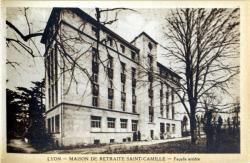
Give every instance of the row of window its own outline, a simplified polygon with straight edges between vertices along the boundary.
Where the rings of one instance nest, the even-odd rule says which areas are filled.
[[[92,53],[93,57],[92,60],[93,66],[92,64],[93,78],[92,91],[93,95],[92,100],[92,104],[94,107],[98,107],[98,96],[99,92],[98,77],[98,73],[99,71],[97,70],[99,67],[95,65],[98,65],[98,53],[96,49],[94,48],[92,48]],[[108,74],[108,107],[109,109],[113,109],[113,99],[114,95],[113,82],[113,56],[112,58],[109,54],[108,56],[107,72]],[[121,63],[121,107],[122,111],[126,111],[126,93],[125,86],[126,78],[125,71],[126,64],[122,62]],[[136,95],[135,97],[136,81],[135,77],[136,75],[136,69],[134,68],[132,68],[132,104],[133,102],[132,108],[133,106],[132,110],[135,114],[136,111]]]
[[[166,123],[166,130],[165,129],[165,123],[160,123],[160,131],[161,133],[165,133],[165,130],[167,133],[171,133],[170,132],[174,134],[176,133],[176,125],[174,124]]]
[[[58,73],[57,56],[57,47],[55,44],[55,49],[53,49],[51,48],[48,55],[47,56],[46,61],[45,59],[45,64],[47,72],[48,84],[48,94],[49,98],[48,102],[49,108],[54,107],[57,103],[58,105]]]
[[[47,125],[48,133],[59,133],[60,131],[60,116],[59,114],[57,115],[47,119]]]
[[[106,45],[111,46],[109,47],[114,47],[114,43],[115,44],[115,48],[116,48],[118,52],[118,47],[115,41],[111,36],[107,36],[106,41]],[[138,56],[132,49],[131,52],[131,59],[135,61],[139,60],[138,59]],[[122,44],[120,44],[120,49],[122,53],[125,53],[126,51],[126,47]],[[96,37],[97,35],[97,28],[93,26],[92,27],[92,32]]]
[[[175,111],[174,104],[175,102],[174,91],[175,90],[171,89],[171,103],[169,97],[170,93],[170,90],[168,86],[167,89],[167,90],[165,94],[166,94],[166,118],[170,118],[169,114],[170,106],[172,110],[172,114],[171,118],[174,119]],[[164,107],[163,96],[163,83],[161,83],[160,96],[160,111],[161,117],[165,116],[163,114]]]
[[[101,125],[102,117],[96,116],[91,116],[91,128],[101,128]],[[116,128],[116,118],[108,117],[107,120],[107,127],[110,128]],[[128,119],[120,119],[120,128],[125,129],[127,129],[128,123]],[[137,128],[138,122],[139,121],[135,120],[130,121],[132,122],[132,131],[137,131]]]

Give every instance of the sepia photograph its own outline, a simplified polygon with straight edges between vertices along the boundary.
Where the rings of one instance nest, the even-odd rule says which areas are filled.
[[[188,8],[161,8],[99,7],[87,8],[83,6],[78,7],[6,7],[6,14],[6,92],[6,153],[51,154],[182,154],[241,154],[241,147],[240,66],[240,32],[241,21],[240,8]]]

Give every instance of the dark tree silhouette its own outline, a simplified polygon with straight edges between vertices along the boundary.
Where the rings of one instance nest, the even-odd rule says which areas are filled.
[[[25,133],[26,129],[27,119],[27,109],[23,104],[20,99],[21,95],[17,92],[9,89],[6,89],[6,95],[7,121],[7,140],[9,140],[12,138],[23,137]]]
[[[25,137],[27,137],[30,142],[35,148],[42,149],[47,147],[49,142],[51,144],[50,137],[47,133],[45,125],[45,106],[43,100],[44,102],[44,94],[45,90],[44,79],[40,82],[31,82],[35,85],[29,89],[22,87],[17,87],[17,89],[20,93],[22,101],[22,103],[27,105],[28,115],[27,131]]]

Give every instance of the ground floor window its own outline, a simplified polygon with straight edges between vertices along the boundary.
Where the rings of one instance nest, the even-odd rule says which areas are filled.
[[[55,128],[54,123],[54,117],[50,118],[52,119],[51,122],[52,123],[51,126],[51,133],[54,133],[55,130],[53,129]]]
[[[55,132],[58,133],[60,132],[60,115],[56,115],[55,118]]]
[[[165,132],[165,124],[164,123],[160,123],[160,132],[163,133]]]
[[[49,133],[51,133],[51,119],[49,117],[47,120],[48,132]]]
[[[101,117],[95,116],[91,116],[91,127],[94,128],[101,128]]]
[[[154,130],[150,130],[150,133],[151,139],[154,139]]]
[[[176,129],[175,124],[172,124],[172,131],[175,135]]]
[[[115,118],[107,118],[107,124],[108,128],[115,128]]]
[[[127,128],[127,119],[120,119],[120,122],[121,128]]]
[[[95,139],[94,142],[94,144],[100,144],[100,140],[99,139]]]
[[[136,120],[132,120],[132,131],[137,131],[138,121]]]
[[[170,132],[170,124],[168,122],[166,125],[166,131],[169,132]]]
[[[59,114],[54,116],[53,116],[47,119],[47,129],[48,133],[59,133],[60,131],[60,116]]]

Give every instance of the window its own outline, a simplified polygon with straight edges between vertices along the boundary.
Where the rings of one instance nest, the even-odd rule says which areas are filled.
[[[55,130],[54,129],[54,117],[52,117],[52,122],[51,120],[52,126],[51,134],[52,132],[53,134]]]
[[[154,110],[152,106],[150,106],[149,109],[149,122],[153,122],[154,120]]]
[[[150,98],[149,105],[152,106],[153,106],[153,100],[154,99]]]
[[[170,132],[170,124],[168,122],[166,125],[166,131],[169,132]]]
[[[47,120],[48,129],[48,133],[51,133],[51,119],[49,117]]]
[[[125,83],[122,83],[121,86],[122,92],[125,92],[126,88]]]
[[[175,111],[174,104],[175,102],[174,97],[174,93],[173,88],[171,92],[172,94],[171,93],[172,99],[172,119],[174,119]]]
[[[122,53],[125,53],[125,46],[121,44],[120,46],[121,48]]]
[[[126,111],[126,105],[125,107],[126,103],[125,101],[121,101],[121,105],[122,111]]]
[[[108,68],[113,68],[113,56],[112,58],[109,54],[108,56]]]
[[[170,107],[169,100],[169,89],[167,86],[166,99],[166,118],[169,118],[169,105]]]
[[[94,128],[101,128],[101,117],[95,116],[91,116],[91,127]]]
[[[153,120],[153,114],[151,112],[149,115],[149,122],[153,122],[154,118]]]
[[[162,118],[163,116],[163,104],[161,104],[160,107],[160,112]]]
[[[131,59],[135,61],[136,59],[136,53],[133,51],[131,51]]]
[[[121,128],[127,128],[127,119],[120,119],[120,122]]]
[[[109,109],[113,109],[113,99],[108,99],[108,107]]]
[[[172,124],[172,133],[176,134],[175,133],[176,131],[175,127],[175,124]]]
[[[132,79],[135,79],[136,77],[136,69],[132,67]]]
[[[93,96],[92,99],[92,104],[94,107],[98,107],[98,96]]]
[[[113,82],[111,79],[109,79],[108,84],[108,107],[109,109],[113,109],[113,99],[114,95]]]
[[[166,111],[166,118],[169,119],[169,108],[167,106]]]
[[[160,133],[164,133],[165,131],[165,124],[164,123],[160,123]]]
[[[113,46],[113,39],[109,36],[107,37],[107,41],[109,44],[109,46]]]
[[[138,121],[136,120],[132,120],[132,131],[137,131]]]
[[[115,139],[110,139],[110,143],[114,143],[115,141]]]
[[[100,144],[100,140],[99,139],[95,139],[94,142],[94,144]]]
[[[125,71],[125,65],[126,67],[125,63],[121,62],[121,82],[124,83],[126,82],[126,77],[125,73],[126,69]]]
[[[153,47],[153,46],[149,41],[148,46],[149,50],[151,51]]]
[[[121,63],[121,73],[123,73],[125,74],[126,69],[125,71],[126,67],[126,64],[122,62]]]
[[[115,128],[115,118],[107,118],[107,124],[108,128]]]
[[[55,132],[58,133],[60,132],[60,115],[56,115],[55,118]]]
[[[175,114],[174,105],[172,105],[172,119],[175,119]]]
[[[154,138],[154,130],[150,130],[150,134],[152,141]]]
[[[149,66],[151,66],[153,62],[153,57],[150,55],[148,55],[148,62]]]
[[[132,95],[135,95],[135,89],[136,88],[132,87]]]
[[[136,113],[136,104],[132,104],[132,112],[135,113]]]
[[[49,100],[49,107],[54,107],[57,103],[58,105],[58,72],[57,55],[57,44],[55,44],[54,48],[51,48],[46,59],[46,65],[47,71],[46,73],[48,78],[48,82],[49,88],[48,86]]]

